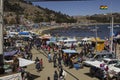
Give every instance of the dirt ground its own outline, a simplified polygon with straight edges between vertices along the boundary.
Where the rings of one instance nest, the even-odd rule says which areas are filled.
[[[52,80],[53,80],[54,71],[57,70],[58,72],[58,69],[57,68],[53,68],[53,63],[49,63],[46,55],[42,55],[45,53],[43,51],[39,51],[34,48],[32,50],[33,55],[33,59],[34,61],[37,56],[40,60],[42,57],[43,61],[43,65],[44,67],[42,71],[38,72],[37,72],[35,68],[35,64],[29,65],[26,70],[27,71],[31,73],[34,77],[34,79],[32,80],[47,80],[48,75],[51,79]],[[89,68],[87,67],[85,67],[81,69],[76,70],[75,68],[70,69],[67,67],[63,67],[63,68],[67,73],[66,77],[64,78],[67,80],[100,80],[94,77],[91,77],[89,73]]]

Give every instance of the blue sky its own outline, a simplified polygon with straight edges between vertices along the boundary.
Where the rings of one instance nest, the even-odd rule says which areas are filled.
[[[34,5],[40,5],[42,7],[50,9],[58,12],[59,11],[65,14],[67,14],[71,16],[80,15],[88,15],[99,14],[104,13],[102,14],[113,12],[120,12],[120,0],[93,0],[89,1],[89,0],[87,1],[48,1],[44,2],[46,1],[40,2],[33,2]],[[106,5],[108,6],[108,10],[100,10],[99,7],[101,5]]]

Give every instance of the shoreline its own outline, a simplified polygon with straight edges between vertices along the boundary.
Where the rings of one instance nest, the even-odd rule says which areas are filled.
[[[93,23],[83,24],[77,23],[79,24],[75,24],[78,25],[86,26],[97,25],[111,25],[111,23]],[[120,25],[120,23],[113,23],[116,25]]]
[[[44,34],[44,32],[46,32],[46,31],[51,31],[55,29],[66,28],[67,29],[67,28],[76,27],[77,28],[85,29],[85,28],[91,27],[91,26],[106,25],[110,26],[111,24],[110,23],[92,23],[92,24],[72,24],[72,25],[69,25],[66,27],[64,25],[62,26],[60,25],[59,26],[57,25],[57,26],[49,26],[49,27],[44,27],[44,28],[42,28],[40,30],[39,29],[37,29],[38,32],[40,32],[40,35]],[[120,23],[114,23],[114,26],[119,25],[120,26]],[[38,30],[39,30],[39,31]]]

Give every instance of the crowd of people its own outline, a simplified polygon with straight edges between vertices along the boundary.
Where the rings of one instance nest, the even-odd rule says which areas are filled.
[[[78,63],[82,63],[83,59],[83,56],[86,56],[87,54],[92,52],[93,48],[96,45],[92,45],[88,44],[82,45],[82,49],[81,52],[79,52],[76,56],[76,54],[74,55],[63,53],[62,49],[69,49],[67,48],[62,45],[61,46],[51,43],[53,44],[46,44],[46,42],[45,41],[38,38],[33,38],[35,39],[29,39],[26,41],[23,40],[25,44],[26,43],[28,44],[23,47],[19,47],[18,50],[18,55],[19,55],[23,58],[31,60],[34,60],[32,59],[33,55],[31,52],[31,50],[33,47],[37,49],[37,50],[41,50],[45,52],[44,54],[46,54],[48,59],[48,62],[51,63],[51,62],[53,63],[53,67],[58,69],[54,71],[54,75],[53,76],[54,80],[64,80],[66,75],[66,73],[63,68],[63,64],[66,67],[73,68],[75,63],[78,62]],[[37,72],[39,72],[43,70],[44,66],[44,64],[42,63],[44,63],[42,58],[36,57],[35,60],[35,68]],[[22,74],[23,80],[25,80],[26,75],[29,76],[27,78],[30,76],[30,73],[25,74],[27,73],[26,72],[24,69],[25,68],[21,68],[19,67],[19,71],[23,73]],[[75,50],[76,48],[76,46],[70,45],[72,46],[68,48],[71,49]],[[14,70],[18,69],[16,67],[16,66],[18,67],[16,64],[14,64]],[[50,77],[48,76],[47,80],[50,80]],[[12,45],[15,43],[11,44],[10,42],[10,45]],[[16,58],[15,60],[17,60]],[[13,62],[15,63],[17,62]],[[30,80],[29,78],[28,80]],[[25,53],[22,53],[23,52]]]
[[[55,44],[51,43],[53,44],[46,44],[44,41],[38,39],[34,40],[35,49],[36,48],[37,50],[41,50],[45,52],[44,54],[46,54],[48,59],[48,62],[51,63],[51,62],[53,63],[53,67],[56,68],[57,68],[58,71],[55,70],[54,73],[54,77],[53,75],[54,80],[64,80],[66,75],[66,73],[63,69],[63,65],[66,67],[73,68],[75,61],[74,63],[74,59],[77,59],[76,63],[77,62],[82,63],[82,56],[78,54],[74,55],[70,55],[70,54],[63,53],[62,49],[70,49],[75,50],[76,48],[75,46],[71,45],[71,47],[67,48],[66,48],[63,46],[59,46]],[[37,71],[41,71],[42,65],[43,67],[43,61],[41,64],[41,60],[38,59],[38,57],[36,57],[35,62]],[[48,77],[48,80],[50,80],[50,77]]]
[[[61,72],[64,73],[60,70],[61,68],[62,70],[64,64],[65,67],[73,68],[74,67],[74,63],[76,63],[76,61],[73,60],[77,59],[77,62],[83,63],[81,62],[84,60],[83,57],[90,53],[92,53],[95,49],[95,47],[96,43],[90,44],[85,44],[81,46],[78,46],[83,48],[81,48],[82,50],[78,53],[80,54],[74,55],[63,53],[62,49],[71,49],[75,50],[76,48],[76,46],[74,46],[74,49],[72,44],[71,47],[67,48],[62,45],[61,46],[54,44],[50,45],[45,43],[44,41],[44,44],[41,40],[41,42],[38,42],[36,41],[37,46],[36,46],[38,50],[40,49],[44,51],[45,53],[46,55],[47,53],[48,61],[49,63],[53,62],[53,66],[54,68],[58,68],[59,69],[58,72],[56,70],[54,73],[54,80],[60,80],[58,79],[63,77],[63,74],[61,76]],[[96,76],[98,77],[102,77],[102,79],[106,79],[107,78],[106,74],[107,76],[107,72],[106,69],[102,71],[100,70],[95,71],[98,72],[96,71],[100,72],[101,75],[97,74],[97,73],[95,74],[100,76]],[[94,70],[95,72],[94,68],[91,68],[93,72]],[[50,80],[50,77],[48,77],[48,80]],[[39,47],[38,45],[39,43]]]

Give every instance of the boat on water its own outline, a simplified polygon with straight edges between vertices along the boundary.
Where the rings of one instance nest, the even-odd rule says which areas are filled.
[[[113,27],[118,28],[120,27],[120,25],[116,25]]]
[[[95,29],[90,29],[91,32],[95,32],[97,30]]]
[[[120,28],[120,25],[115,25],[114,28]],[[108,28],[111,28],[111,26],[108,26]]]

